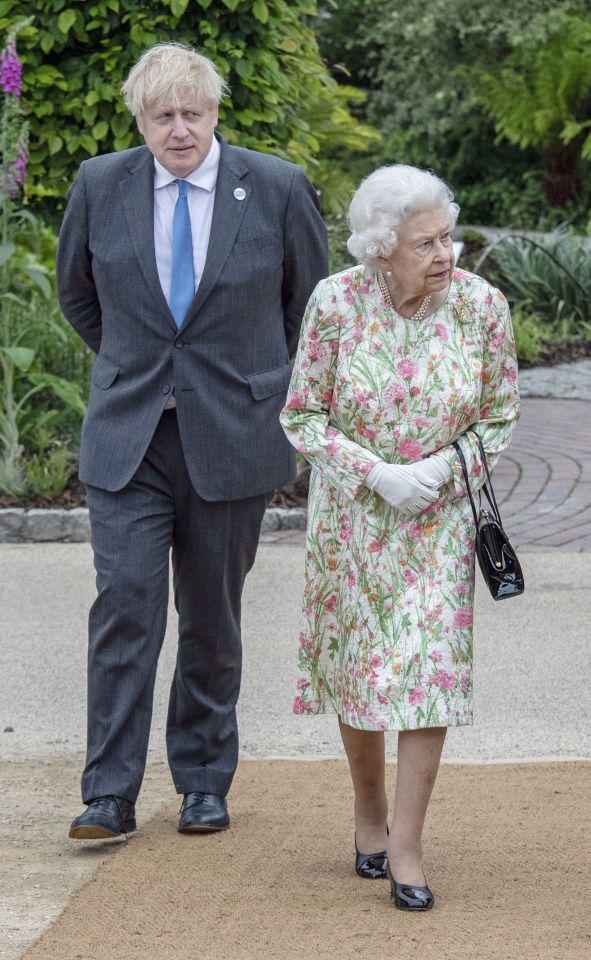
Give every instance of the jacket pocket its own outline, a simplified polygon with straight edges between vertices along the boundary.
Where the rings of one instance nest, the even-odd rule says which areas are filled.
[[[279,239],[275,233],[266,233],[266,234],[241,240],[236,240],[233,249],[234,252],[245,253],[251,250],[256,251],[279,243]]]
[[[253,396],[255,400],[262,400],[282,392],[286,392],[290,381],[292,372],[290,364],[288,363],[262,372],[249,375],[246,378],[251,390]]]
[[[107,359],[99,355],[96,360],[93,369],[91,377],[93,383],[101,389],[105,390],[111,387],[120,372],[120,367]]]

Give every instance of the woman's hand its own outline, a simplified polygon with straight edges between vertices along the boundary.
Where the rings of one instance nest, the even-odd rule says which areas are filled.
[[[427,484],[436,484],[438,488],[449,482],[453,478],[453,473],[452,469],[443,457],[434,454],[420,461],[416,462],[412,464],[414,475],[420,482]]]
[[[403,465],[390,464],[380,461],[371,470],[366,479],[366,485],[403,514],[410,515],[416,515],[424,510],[439,497],[437,483],[429,480],[423,482],[415,476],[415,464]]]

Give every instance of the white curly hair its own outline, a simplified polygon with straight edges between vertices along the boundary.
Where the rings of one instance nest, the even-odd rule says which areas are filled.
[[[373,274],[380,269],[379,258],[388,258],[397,246],[400,228],[410,216],[429,207],[441,207],[448,217],[450,230],[456,225],[460,207],[454,200],[452,191],[445,182],[430,172],[414,166],[399,164],[380,167],[362,181],[351,201],[348,218],[351,233],[347,245],[351,254]]]

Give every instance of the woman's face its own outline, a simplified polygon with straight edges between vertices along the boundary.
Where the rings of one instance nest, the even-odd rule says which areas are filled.
[[[454,264],[453,248],[450,227],[446,212],[439,206],[427,208],[409,217],[400,228],[398,245],[388,259],[384,261],[384,268],[392,271],[394,284],[401,287],[408,295],[425,296],[445,289],[449,283]]]

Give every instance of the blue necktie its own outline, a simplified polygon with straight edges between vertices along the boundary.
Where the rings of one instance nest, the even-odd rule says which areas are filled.
[[[188,192],[190,185],[187,180],[177,179],[179,193],[174,212],[173,224],[171,285],[169,306],[177,326],[180,327],[185,317],[187,310],[195,295],[195,286],[191,224],[188,203]]]

